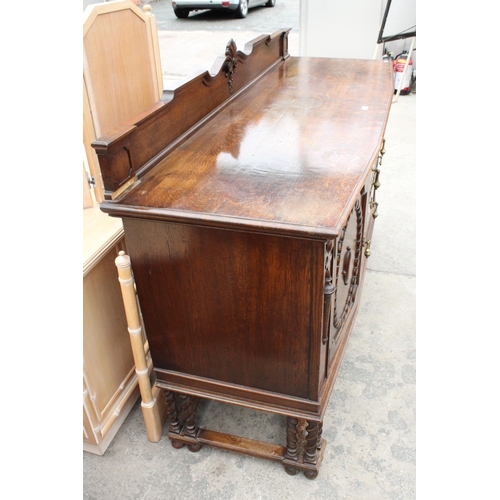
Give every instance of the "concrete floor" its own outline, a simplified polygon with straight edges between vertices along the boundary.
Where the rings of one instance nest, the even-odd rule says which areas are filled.
[[[415,431],[416,409],[415,389],[416,377],[416,254],[415,189],[416,95],[403,96],[393,105],[386,133],[386,150],[380,176],[381,186],[377,194],[379,206],[360,310],[324,420],[323,436],[328,442],[318,478],[310,481],[301,474],[289,477],[280,464],[205,447],[197,453],[174,449],[165,435],[159,443],[151,443],[147,439],[139,403],[135,405],[104,455],[83,454],[83,498],[101,500],[153,499],[276,500],[291,498],[314,499],[403,500],[416,498],[416,438]],[[281,444],[285,441],[284,420],[279,416],[232,407],[220,403],[204,402],[198,410],[199,424],[212,429]],[[168,33],[159,33],[160,41],[169,39]]]

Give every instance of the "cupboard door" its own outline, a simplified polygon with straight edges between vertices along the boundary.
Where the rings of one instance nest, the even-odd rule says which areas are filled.
[[[332,279],[333,292],[331,297],[329,325],[329,333],[328,366],[332,362],[336,351],[341,343],[350,324],[350,319],[356,307],[356,296],[360,281],[361,270],[363,263],[363,221],[362,200],[361,195],[356,202],[339,236],[331,244],[330,264]]]

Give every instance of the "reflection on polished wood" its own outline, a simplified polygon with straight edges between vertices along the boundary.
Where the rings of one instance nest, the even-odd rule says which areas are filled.
[[[376,160],[382,136],[382,126],[387,116],[387,109],[369,111],[380,98],[375,90],[360,101],[348,97],[361,67],[368,66],[367,80],[373,82],[373,89],[379,89],[378,81],[386,75],[376,62],[314,59],[305,61],[293,58],[287,65],[281,67],[257,83],[174,151],[141,181],[141,185],[122,198],[120,205],[152,209],[160,216],[175,216],[179,212],[200,213],[214,221],[225,222],[229,217],[259,222],[259,229],[265,228],[331,236],[339,232],[345,207],[363,180],[368,162]]]
[[[192,452],[205,444],[282,462],[288,474],[302,471],[310,479],[316,478],[326,445],[322,435],[322,420],[359,306],[368,255],[365,243],[371,241],[374,221],[374,186],[393,90],[390,66],[381,61],[340,60],[290,57],[287,51],[288,29],[258,38],[236,53],[231,41],[225,56],[216,62],[215,71],[197,76],[170,93],[148,111],[93,144],[99,156],[108,197],[100,209],[113,216],[122,218],[159,387],[166,389],[171,418],[169,437],[176,448],[186,444]],[[278,446],[226,435],[197,427],[192,399],[202,397],[287,416],[287,445]],[[117,195],[115,191],[135,177],[132,185]]]

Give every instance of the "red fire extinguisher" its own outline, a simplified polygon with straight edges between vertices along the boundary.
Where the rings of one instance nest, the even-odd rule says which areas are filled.
[[[394,93],[396,93],[400,85],[403,78],[403,74],[406,61],[409,56],[407,51],[405,50],[395,58],[394,63]],[[410,58],[404,79],[401,88],[400,95],[407,95],[411,92],[413,81],[412,75],[413,71],[412,65],[413,65],[411,58]]]

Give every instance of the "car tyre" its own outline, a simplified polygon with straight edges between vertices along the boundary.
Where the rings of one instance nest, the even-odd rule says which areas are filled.
[[[268,2],[264,5],[267,7],[274,7],[276,3],[276,0],[268,0]]]
[[[180,19],[184,19],[188,17],[190,11],[188,9],[184,9],[174,8],[174,13],[176,17]]]
[[[235,12],[237,18],[244,18],[247,16],[248,10],[248,1],[246,0],[240,0],[238,7]]]

